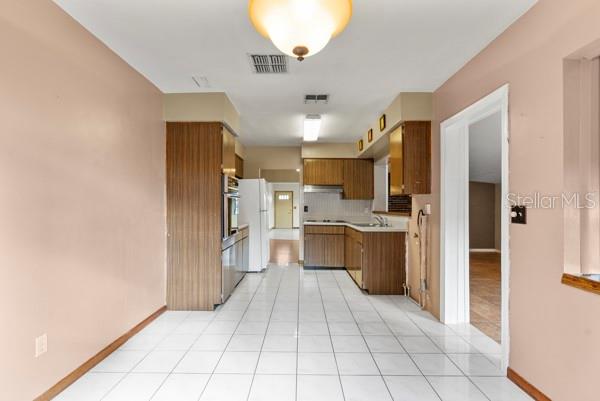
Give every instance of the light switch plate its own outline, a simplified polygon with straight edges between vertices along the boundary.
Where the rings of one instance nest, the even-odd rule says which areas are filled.
[[[525,206],[517,206],[517,205],[511,207],[511,223],[516,224],[526,224],[527,216],[527,210]]]

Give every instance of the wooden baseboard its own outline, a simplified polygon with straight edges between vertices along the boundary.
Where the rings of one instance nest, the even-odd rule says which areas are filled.
[[[34,401],[47,401],[51,400],[86,373],[117,349],[132,337],[153,321],[159,316],[166,311],[167,307],[163,306],[151,315],[114,341],[95,355],[73,371],[41,395],[34,399]]]
[[[584,276],[580,276],[564,273],[561,280],[562,284],[563,284],[589,292],[597,294],[600,294],[600,282],[587,278]]]
[[[551,401],[551,399],[544,394],[538,389],[517,373],[509,367],[507,370],[507,375],[508,379],[514,383],[529,395],[537,401]]]
[[[306,265],[303,266],[304,270],[346,270],[346,268],[344,267],[336,267],[318,266],[305,266]]]

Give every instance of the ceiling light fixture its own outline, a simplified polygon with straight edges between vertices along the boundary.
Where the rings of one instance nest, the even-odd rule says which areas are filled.
[[[304,141],[308,142],[312,141],[316,141],[318,139],[321,123],[321,115],[307,115],[304,121]]]
[[[251,21],[258,32],[271,40],[280,51],[301,61],[305,58],[316,54],[322,50],[332,38],[341,33],[349,23],[352,13],[352,0],[249,0],[249,13]]]

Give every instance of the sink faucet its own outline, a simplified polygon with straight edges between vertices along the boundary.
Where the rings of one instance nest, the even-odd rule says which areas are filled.
[[[388,226],[387,218],[384,217],[377,214],[374,214],[373,216],[376,221],[379,225],[384,227]]]

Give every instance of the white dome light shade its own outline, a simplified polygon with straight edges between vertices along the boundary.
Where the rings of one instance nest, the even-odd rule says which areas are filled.
[[[348,25],[352,12],[352,5],[351,0],[250,0],[249,7],[249,12],[251,20],[258,32],[271,39],[275,46],[281,51],[289,56],[296,57],[300,60],[306,57],[316,54],[326,46],[330,39],[338,34]]]

